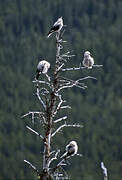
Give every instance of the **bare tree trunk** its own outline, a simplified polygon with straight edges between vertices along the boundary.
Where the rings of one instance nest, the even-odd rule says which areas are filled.
[[[107,176],[104,176],[104,180],[108,180]]]
[[[61,48],[59,41],[60,33],[59,31],[56,35],[56,61],[54,73],[54,78],[52,86],[52,91],[50,95],[50,102],[48,106],[47,104],[46,111],[46,115],[48,124],[47,125],[45,133],[44,144],[43,161],[43,171],[41,176],[40,174],[40,180],[51,180],[52,178],[49,171],[50,152],[51,151],[50,146],[51,148],[51,135],[52,131],[53,115],[56,108],[56,92],[58,89],[58,74],[59,62],[60,50],[60,46]]]

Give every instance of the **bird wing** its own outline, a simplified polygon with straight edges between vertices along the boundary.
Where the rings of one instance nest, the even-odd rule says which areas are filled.
[[[53,26],[57,26],[55,25],[59,24],[60,20],[60,17],[54,24]]]
[[[58,23],[57,25],[53,26],[50,31],[53,32],[54,30],[54,32],[58,30],[59,30],[60,26]]]
[[[49,36],[54,32],[58,31],[60,27],[60,25],[57,25],[52,27],[47,35],[47,37],[51,37]]]

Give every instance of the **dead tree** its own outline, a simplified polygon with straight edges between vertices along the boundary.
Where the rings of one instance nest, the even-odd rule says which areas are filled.
[[[107,168],[105,167],[103,162],[101,162],[101,167],[103,171],[104,179],[104,180],[108,180],[108,177]]]
[[[71,109],[72,108],[68,105],[66,103],[62,96],[64,88],[65,89],[75,87],[85,90],[87,87],[84,82],[85,80],[90,79],[96,79],[95,77],[89,76],[81,78],[75,80],[65,77],[65,72],[68,71],[70,72],[80,70],[78,71],[81,71],[87,67],[82,67],[81,64],[76,67],[64,68],[66,63],[75,55],[72,55],[70,51],[66,52],[67,53],[62,53],[63,45],[66,41],[63,41],[61,32],[59,31],[55,33],[56,35],[56,51],[55,66],[50,68],[53,71],[51,76],[49,76],[48,72],[44,75],[46,79],[39,78],[41,79],[36,79],[32,82],[36,85],[36,95],[41,107],[39,111],[31,111],[21,117],[23,118],[27,116],[31,116],[33,124],[35,121],[35,117],[38,117],[43,125],[44,131],[45,131],[43,135],[38,132],[32,128],[28,126],[25,127],[32,133],[38,136],[42,139],[44,148],[43,151],[43,156],[42,169],[41,173],[34,165],[27,160],[23,161],[34,170],[37,174],[39,176],[40,180],[44,180],[61,179],[65,178],[67,175],[63,168],[63,166],[67,165],[67,158],[62,158],[64,159],[59,158],[63,155],[60,154],[60,150],[55,151],[54,149],[53,151],[52,143],[54,136],[66,127],[77,128],[75,127],[82,128],[83,126],[79,124],[71,124],[67,123],[67,119],[68,117],[66,115],[62,117],[58,117],[59,112],[62,110],[67,109]],[[55,127],[59,122],[63,124],[57,127],[57,130]],[[55,159],[56,161],[55,166],[53,165],[52,167],[52,163]],[[93,65],[93,67],[100,67],[103,65]],[[77,155],[81,156],[80,154],[76,153],[74,154]]]

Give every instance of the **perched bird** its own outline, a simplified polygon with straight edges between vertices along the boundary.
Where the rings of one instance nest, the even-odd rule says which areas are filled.
[[[50,63],[45,60],[43,60],[39,62],[37,66],[36,74],[36,78],[38,81],[39,76],[41,73],[46,74],[48,70],[50,67]]]
[[[83,62],[82,62],[84,67],[88,67],[86,68],[91,69],[94,64],[94,60],[92,56],[91,58],[91,55],[89,51],[85,51],[84,55]]]
[[[75,156],[73,155],[77,154],[78,149],[78,145],[77,145],[76,141],[71,141],[66,147],[66,149],[64,153],[61,157],[61,158],[66,159],[70,157],[71,156]]]
[[[62,29],[63,25],[63,20],[61,16],[54,24],[52,28],[50,30],[47,36],[49,38],[54,32],[58,32]]]

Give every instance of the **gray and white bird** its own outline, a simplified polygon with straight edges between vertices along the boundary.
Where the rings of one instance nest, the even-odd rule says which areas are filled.
[[[88,67],[86,68],[91,69],[94,64],[94,60],[92,56],[91,58],[91,53],[89,51],[85,51],[83,61],[82,63],[84,67]]]
[[[41,73],[46,74],[47,73],[49,68],[50,68],[50,63],[45,60],[43,60],[39,62],[37,66],[36,74],[36,78],[38,81],[39,76]]]
[[[63,20],[61,16],[59,19],[58,17],[58,19],[54,24],[52,28],[50,30],[47,36],[49,38],[54,32],[58,32],[61,31],[61,30],[63,26]]]
[[[66,147],[66,149],[64,153],[61,157],[61,158],[66,159],[70,157],[71,156],[75,156],[73,155],[77,154],[78,149],[78,145],[77,145],[76,141],[71,141]]]

